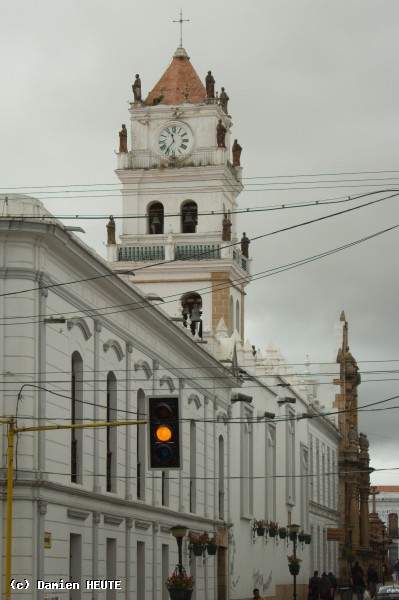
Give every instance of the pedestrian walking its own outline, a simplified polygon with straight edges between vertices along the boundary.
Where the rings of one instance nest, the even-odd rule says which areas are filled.
[[[370,564],[367,570],[367,582],[370,593],[371,598],[374,598],[376,592],[378,580],[378,574],[373,564]]]
[[[320,583],[320,599],[323,600],[329,600],[330,596],[330,591],[332,587],[332,586],[331,582],[326,572],[323,572],[322,575]]]
[[[336,589],[337,591],[337,580],[335,576],[331,570],[328,572],[328,576],[329,578],[331,583],[330,598],[333,600],[334,600]]]
[[[395,581],[398,582],[399,582],[399,557],[394,564],[393,567],[393,568],[395,572]]]
[[[318,570],[314,571],[314,575],[309,579],[309,591],[308,595],[310,600],[319,600],[320,590],[320,583],[321,579],[318,575]]]

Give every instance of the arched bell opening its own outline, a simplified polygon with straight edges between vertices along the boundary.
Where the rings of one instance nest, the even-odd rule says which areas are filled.
[[[181,301],[183,320],[183,325],[186,327],[190,327],[192,334],[198,333],[198,337],[202,338],[202,298],[197,292],[188,292],[181,297]]]
[[[189,200],[184,202],[181,208],[181,233],[195,233],[198,221],[198,210],[197,205],[193,200]]]
[[[153,234],[164,234],[164,208],[161,202],[155,202],[149,206],[148,211],[148,233]]]

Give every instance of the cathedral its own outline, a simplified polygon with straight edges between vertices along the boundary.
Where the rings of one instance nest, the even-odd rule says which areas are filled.
[[[245,338],[245,298],[251,278],[250,240],[237,223],[238,196],[242,190],[242,148],[234,135],[228,86],[217,88],[211,69],[200,78],[181,44],[164,73],[148,92],[142,88],[142,73],[134,76],[128,123],[120,127],[116,174],[122,186],[122,220],[110,216],[107,226],[107,261],[101,258],[44,208],[39,199],[9,194],[0,229],[2,244],[2,309],[5,320],[1,367],[5,375],[4,416],[3,425],[2,458],[13,478],[2,475],[2,577],[31,583],[29,589],[12,593],[28,600],[81,600],[89,589],[93,599],[166,600],[173,595],[165,583],[185,573],[191,583],[193,600],[245,600],[258,588],[262,596],[282,600],[293,593],[305,600],[312,570],[344,570],[348,540],[327,532],[344,530],[348,513],[353,527],[353,543],[369,557],[368,528],[355,519],[358,506],[363,520],[368,518],[368,442],[357,434],[357,419],[331,413],[335,395],[311,373],[308,360],[298,374],[273,344],[258,350]],[[150,436],[147,426],[149,398],[176,398],[181,414],[181,469],[153,469],[149,460]],[[346,353],[347,329],[342,321],[336,383],[342,387],[336,405],[344,411],[347,401],[357,407],[357,370]],[[9,459],[9,427],[18,438],[14,464]],[[352,468],[352,479],[342,482],[338,472],[342,463]],[[105,588],[87,587],[87,581],[118,582]],[[359,463],[361,474],[352,486]],[[292,555],[299,567],[291,570]]]

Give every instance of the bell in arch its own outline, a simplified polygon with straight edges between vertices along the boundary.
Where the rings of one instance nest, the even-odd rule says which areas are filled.
[[[197,304],[195,304],[192,309],[191,312],[190,319],[192,323],[201,322],[200,313],[200,312],[199,308]]]
[[[191,212],[187,212],[184,218],[184,225],[190,225],[194,223],[194,221],[192,217]]]
[[[152,220],[152,225],[159,225],[161,224],[158,214],[156,213]]]

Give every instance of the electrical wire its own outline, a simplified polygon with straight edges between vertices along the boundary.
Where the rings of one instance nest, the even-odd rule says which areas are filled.
[[[373,200],[360,206],[347,209],[328,215],[273,231],[268,233],[253,237],[251,241],[253,241],[273,235],[291,230],[337,216],[368,206],[399,195],[398,192],[387,198]],[[9,296],[13,296],[41,289],[51,289],[57,287],[90,281],[102,278],[116,276],[120,274],[133,274],[132,270],[108,273],[88,278],[81,279],[68,282],[49,284],[17,291],[1,293],[0,297]],[[162,266],[170,263],[177,262],[181,259],[173,259],[169,261],[165,261],[133,269],[136,272],[156,266]],[[350,246],[372,238],[383,233],[390,231],[398,226],[398,224],[387,229],[347,245],[341,248],[351,247]],[[303,259],[303,261],[299,261],[301,265],[306,262],[314,260],[314,256],[307,259]],[[231,248],[241,242],[235,242],[226,246]],[[335,249],[327,252],[327,255],[340,249]],[[245,280],[248,278],[243,276],[239,281]],[[298,261],[290,264],[296,265]],[[185,260],[190,260],[190,256],[189,258]]]

